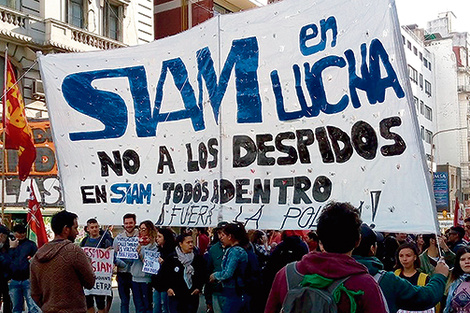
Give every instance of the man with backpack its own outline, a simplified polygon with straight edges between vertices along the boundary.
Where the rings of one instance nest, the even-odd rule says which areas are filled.
[[[309,308],[310,312],[337,312],[352,313],[356,312],[375,313],[386,312],[386,306],[379,288],[373,277],[369,275],[366,268],[351,257],[353,249],[360,244],[360,229],[362,222],[359,217],[359,211],[348,203],[330,202],[324,208],[318,220],[317,233],[325,253],[313,251],[304,256],[301,261],[289,264],[277,273],[265,309],[265,313],[277,313],[282,309],[284,313],[305,312],[305,308]]]
[[[398,309],[418,311],[429,309],[437,305],[442,298],[444,291],[449,269],[445,262],[441,261],[437,263],[434,274],[426,286],[422,287],[413,285],[408,281],[397,276],[392,272],[383,271],[383,265],[375,255],[377,247],[377,234],[367,225],[363,224],[361,228],[361,243],[353,252],[353,257],[360,263],[366,266],[369,272],[378,282],[385,297],[388,307],[390,313],[395,313]]]

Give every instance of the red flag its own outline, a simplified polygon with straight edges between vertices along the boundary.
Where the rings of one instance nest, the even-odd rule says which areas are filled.
[[[23,181],[27,178],[30,172],[32,165],[36,158],[36,149],[34,144],[33,135],[26,118],[24,101],[17,83],[12,65],[8,59],[5,80],[4,93],[7,92],[3,99],[3,126],[5,133],[5,149],[11,149],[18,150],[19,159],[18,164],[19,179]]]
[[[37,244],[39,249],[43,245],[48,242],[48,239],[41,211],[40,205],[36,198],[33,187],[33,183],[31,180],[30,192],[30,196],[28,204],[29,210],[28,209],[27,221],[31,229],[35,234],[37,238]]]
[[[460,208],[458,197],[456,197],[456,199],[454,211],[454,226],[463,226],[464,224],[464,213],[462,208]]]

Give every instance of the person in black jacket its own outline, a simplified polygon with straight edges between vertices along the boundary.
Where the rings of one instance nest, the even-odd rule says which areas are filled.
[[[13,306],[13,313],[21,313],[23,310],[23,304],[26,299],[26,301],[29,313],[36,313],[40,312],[39,308],[35,303],[31,297],[30,284],[30,274],[29,261],[35,254],[38,248],[34,242],[26,238],[26,226],[19,224],[14,226],[13,231],[16,239],[10,242],[10,247],[11,265],[10,263],[11,279],[9,286],[10,294]]]
[[[262,274],[263,280],[263,286],[267,287],[263,289],[260,296],[262,297],[264,302],[267,300],[270,288],[271,287],[275,276],[278,271],[286,265],[292,262],[301,260],[304,255],[308,253],[308,247],[301,237],[301,232],[288,230],[282,231],[282,240],[271,253]]]
[[[9,229],[1,225],[0,226],[0,297],[3,302],[3,313],[12,313],[12,305],[9,293],[8,283],[10,272],[9,274],[9,269],[11,262],[11,258],[8,252],[9,250],[9,237],[10,233]]]
[[[154,288],[153,295],[154,313],[169,313],[169,309],[167,289],[162,279],[161,269],[158,274],[152,276],[152,287]],[[156,240],[160,254],[159,262],[162,264],[169,258],[170,258],[176,254],[175,249],[175,245],[176,245],[173,231],[168,228],[157,228],[158,231]]]
[[[205,261],[201,255],[194,251],[194,242],[190,233],[185,233],[178,236],[176,240],[177,244],[175,252],[164,261],[160,270],[161,278],[160,282],[164,284],[169,298],[170,313],[197,313],[199,302],[199,295],[207,278]]]

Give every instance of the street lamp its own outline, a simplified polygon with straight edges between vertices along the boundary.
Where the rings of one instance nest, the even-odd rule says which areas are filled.
[[[434,137],[442,133],[456,131],[467,129],[467,127],[461,127],[457,128],[453,128],[449,129],[441,130],[433,134],[431,138],[431,173],[435,172],[434,171],[434,166],[433,168],[434,162],[434,148],[435,150],[434,141]]]

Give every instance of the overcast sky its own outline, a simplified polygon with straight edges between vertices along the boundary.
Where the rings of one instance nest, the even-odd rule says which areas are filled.
[[[438,18],[439,13],[448,11],[452,11],[457,18],[454,20],[453,31],[464,32],[470,32],[470,0],[395,0],[397,8],[399,19],[401,25],[416,24],[422,28],[426,28],[427,24],[427,21]]]

